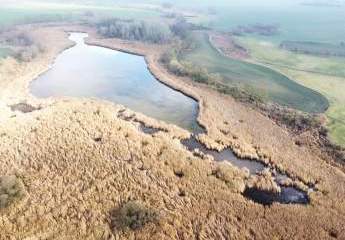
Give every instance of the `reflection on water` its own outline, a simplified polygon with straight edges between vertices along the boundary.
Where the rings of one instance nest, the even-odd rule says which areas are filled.
[[[141,112],[151,117],[175,124],[189,130],[194,130],[197,126],[196,120],[198,109],[197,102],[190,98],[158,82],[147,69],[147,66],[143,57],[128,54],[101,47],[85,45],[84,40],[88,35],[81,33],[72,33],[69,38],[77,44],[73,47],[66,50],[58,56],[51,69],[32,82],[31,86],[31,90],[34,95],[38,97],[56,97],[61,96],[84,97],[96,97],[124,105],[135,111]]]

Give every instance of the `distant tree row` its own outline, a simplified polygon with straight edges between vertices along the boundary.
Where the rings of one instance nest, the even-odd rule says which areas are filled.
[[[129,40],[133,40],[142,41],[161,44],[170,42],[172,38],[172,33],[169,26],[163,24],[157,23],[153,23],[145,21],[123,20],[115,19],[111,19],[102,22],[98,24],[98,32],[102,35],[106,37],[113,38],[119,38]]]
[[[161,44],[170,43],[174,37],[177,37],[184,40],[188,37],[190,32],[194,30],[204,30],[205,28],[188,22],[182,17],[177,17],[175,21],[169,26],[168,24],[146,21],[125,20],[121,19],[109,19],[101,22],[97,24],[98,32],[102,35],[109,38],[118,38],[127,40],[131,40],[142,41]]]

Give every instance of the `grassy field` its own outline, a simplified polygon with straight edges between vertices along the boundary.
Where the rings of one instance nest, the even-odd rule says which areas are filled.
[[[326,113],[329,119],[328,126],[332,140],[339,144],[345,146],[345,96],[344,92],[345,88],[345,59],[333,57],[319,57],[294,53],[280,49],[276,46],[267,42],[258,41],[254,39],[240,38],[239,40],[241,44],[250,50],[252,57],[252,61],[265,64],[283,73],[301,84],[319,92],[326,96],[330,103],[330,107]]]
[[[267,100],[307,112],[323,112],[328,106],[328,101],[320,94],[301,85],[300,85],[281,74],[266,67],[241,61],[235,60],[225,57],[210,45],[207,34],[197,33],[194,36],[197,47],[191,52],[189,52],[183,56],[181,60],[187,61],[207,69],[209,73],[218,73],[223,77],[222,84],[232,86],[236,85],[244,88],[251,89]]]

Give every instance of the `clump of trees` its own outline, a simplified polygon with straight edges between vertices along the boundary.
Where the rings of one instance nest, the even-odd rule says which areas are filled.
[[[179,17],[170,27],[171,31],[177,36],[183,39],[185,39],[188,35],[188,34],[192,29],[192,25],[185,20],[185,18],[181,17]]]
[[[145,205],[138,201],[130,201],[125,204],[117,211],[113,212],[112,217],[112,223],[113,227],[117,226],[123,228],[128,228],[132,230],[137,230],[142,228],[146,225],[150,223],[154,223],[159,220],[159,216],[158,212],[154,209]]]
[[[17,200],[19,200],[25,196],[25,190],[24,186],[22,182],[17,176],[13,175],[11,176],[1,176],[0,179],[0,209],[8,207],[11,204]]]
[[[123,20],[117,19],[109,19],[98,24],[98,32],[102,35],[106,37],[113,38],[119,38],[127,40],[132,40],[143,41],[153,43],[162,44],[167,43],[171,41],[172,35],[170,28],[166,25],[158,23],[153,23],[146,21]]]
[[[173,24],[170,27],[171,30],[174,34],[176,36],[183,40],[187,39],[189,37],[189,33],[192,31],[199,30],[208,30],[208,28],[201,25],[198,25],[188,22],[184,17],[180,16],[178,17],[177,17]]]

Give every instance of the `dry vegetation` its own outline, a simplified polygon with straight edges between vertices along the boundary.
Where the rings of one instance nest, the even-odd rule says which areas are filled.
[[[168,125],[127,110],[123,107],[100,101],[84,99],[58,99],[40,100],[29,95],[27,87],[32,78],[47,68],[57,53],[72,44],[66,40],[66,34],[59,28],[37,28],[31,33],[51,48],[29,63],[16,63],[13,59],[6,59],[0,68],[0,95],[3,103],[0,107],[0,176],[20,175],[23,180],[28,197],[0,211],[0,239],[202,239],[330,239],[335,238],[344,239],[345,203],[345,173],[324,161],[322,153],[319,148],[307,145],[296,145],[294,137],[284,128],[279,126],[267,117],[235,101],[232,97],[224,95],[184,78],[178,78],[165,71],[160,64],[160,54],[167,48],[163,45],[158,48],[152,45],[100,38],[90,29],[82,29],[90,33],[89,43],[145,55],[150,69],[160,81],[197,99],[200,103],[199,122],[208,130],[199,139],[213,148],[231,147],[238,155],[259,159],[273,164],[301,182],[315,185],[316,191],[310,194],[311,204],[307,206],[273,204],[270,208],[254,203],[241,196],[248,179],[247,172],[226,164],[220,164],[194,156],[180,144],[180,139],[187,138],[189,134],[175,126]],[[137,122],[125,120],[124,115],[129,115],[150,126],[167,130],[152,135],[141,132]],[[29,113],[13,112],[8,106],[25,101],[30,105],[43,108]],[[252,180],[252,184],[264,188],[270,180],[269,175]],[[117,227],[118,219],[122,219],[129,228]],[[64,30],[81,29],[77,27],[65,27]],[[131,227],[133,218],[140,221]],[[133,201],[140,201],[135,204],[125,205]],[[151,211],[159,213],[158,218]]]

